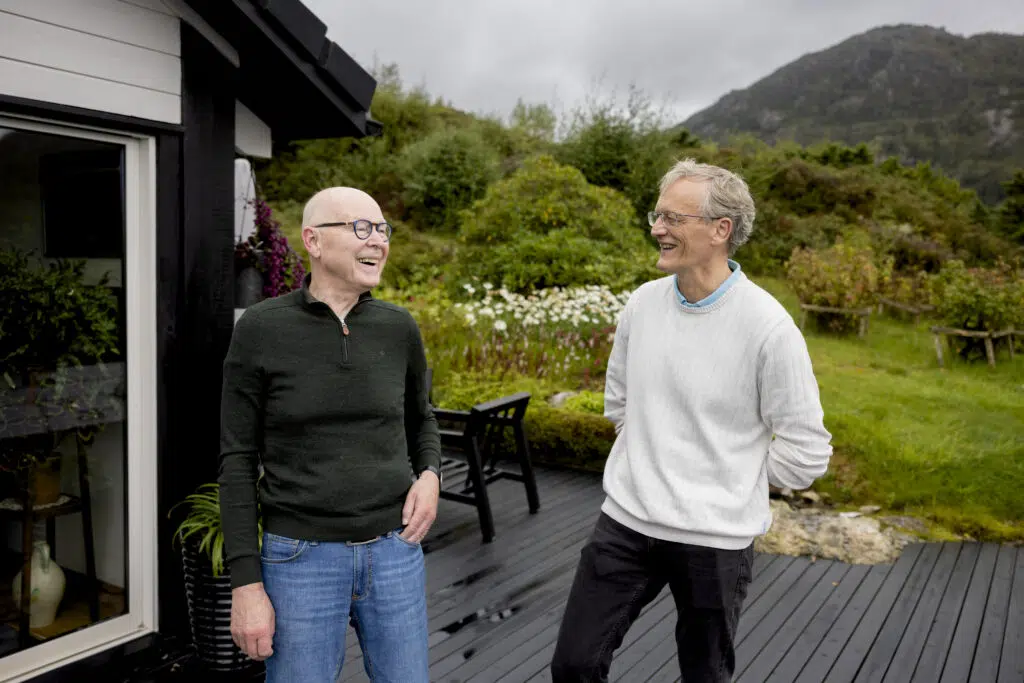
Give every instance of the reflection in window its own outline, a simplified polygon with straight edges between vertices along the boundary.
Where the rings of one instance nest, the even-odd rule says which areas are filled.
[[[123,148],[117,145],[0,128],[0,657],[127,613],[125,488],[126,454],[126,357],[123,283],[124,261],[124,201]]]

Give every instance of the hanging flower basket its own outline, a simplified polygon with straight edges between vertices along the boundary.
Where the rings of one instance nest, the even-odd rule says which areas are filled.
[[[251,202],[255,210],[255,230],[247,239],[237,244],[235,250],[236,296],[236,308],[246,308],[263,299],[275,297],[299,288],[306,273],[302,258],[291,246],[280,228],[280,223],[273,218],[272,210],[264,200],[257,198]]]

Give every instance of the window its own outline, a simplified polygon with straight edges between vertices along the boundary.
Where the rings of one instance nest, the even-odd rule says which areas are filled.
[[[37,673],[74,653],[83,654],[153,627],[155,608],[155,502],[155,395],[153,211],[153,142],[0,118],[0,669]]]

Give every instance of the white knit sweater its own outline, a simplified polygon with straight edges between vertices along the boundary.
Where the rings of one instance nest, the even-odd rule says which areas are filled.
[[[646,283],[633,293],[621,314],[607,370],[604,414],[612,421],[618,434],[605,468],[603,511],[620,523],[653,538],[726,549],[744,548],[771,526],[767,484],[803,490],[825,472],[831,455],[830,435],[824,426],[818,388],[803,336],[784,307],[740,272],[736,281],[714,302],[700,309],[679,305],[674,278],[667,277]]]

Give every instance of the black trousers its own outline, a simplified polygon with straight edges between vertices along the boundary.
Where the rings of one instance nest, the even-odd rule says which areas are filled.
[[[639,613],[668,584],[677,608],[676,642],[683,683],[717,683],[731,681],[735,666],[734,639],[741,609],[752,574],[753,549],[726,550],[655,540],[630,529],[601,513],[588,544],[583,549],[561,626],[551,668],[553,683],[606,683],[613,655]]]

